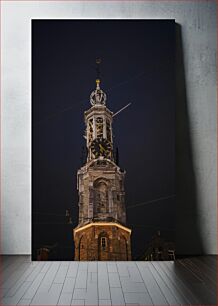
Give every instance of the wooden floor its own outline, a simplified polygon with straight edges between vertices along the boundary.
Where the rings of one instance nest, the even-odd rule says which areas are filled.
[[[214,256],[196,257],[178,260],[175,262],[142,262],[31,262],[30,256],[1,256],[1,305],[217,305],[216,295],[217,289],[217,270],[216,272],[217,258]]]

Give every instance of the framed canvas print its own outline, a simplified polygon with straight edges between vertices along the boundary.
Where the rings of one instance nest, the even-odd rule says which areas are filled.
[[[176,207],[175,186],[175,20],[43,20],[32,20],[32,207],[32,260],[112,261],[145,260],[175,260],[175,211]]]

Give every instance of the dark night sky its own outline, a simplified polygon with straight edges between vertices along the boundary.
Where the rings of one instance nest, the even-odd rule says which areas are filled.
[[[96,72],[95,67],[95,57],[102,57],[101,72],[101,87],[107,95],[107,106],[113,113],[131,101],[131,106],[115,117],[113,123],[114,143],[119,149],[120,167],[126,170],[126,179],[125,183],[127,214],[127,225],[132,228],[132,247],[133,259],[140,255],[156,230],[160,229],[163,236],[173,241],[174,229],[175,197],[132,208],[128,206],[175,194],[175,48],[175,20],[85,20],[32,20],[32,126],[33,140],[32,144],[33,164],[32,182],[33,242],[33,257],[36,249],[44,244],[51,245],[58,242],[55,259],[73,259],[72,227],[76,226],[78,217],[76,179],[77,169],[81,166],[82,146],[86,144],[83,136],[85,127],[82,113],[90,107],[89,98],[91,92],[95,87]],[[65,209],[70,209],[73,225],[66,224]]]

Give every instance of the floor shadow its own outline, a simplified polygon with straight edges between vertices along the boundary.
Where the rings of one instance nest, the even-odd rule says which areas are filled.
[[[203,241],[200,232],[200,226],[198,202],[196,188],[196,177],[194,167],[192,138],[190,126],[190,118],[188,109],[190,102],[187,98],[186,83],[184,64],[184,54],[182,38],[182,29],[180,25],[176,23],[176,74],[175,72],[176,78],[176,193],[177,197],[176,218],[176,246],[177,254],[181,255],[200,254],[204,253]]]

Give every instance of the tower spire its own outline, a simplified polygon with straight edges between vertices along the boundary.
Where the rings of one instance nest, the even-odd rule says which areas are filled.
[[[100,68],[101,58],[96,58],[96,89],[100,89]]]
[[[100,68],[101,58],[96,58],[96,65],[97,79],[100,79]]]
[[[97,72],[96,81],[96,89],[91,93],[90,97],[90,101],[91,105],[105,105],[106,103],[106,94],[101,90],[100,85],[100,67],[101,60],[100,58],[96,58],[96,74]]]

